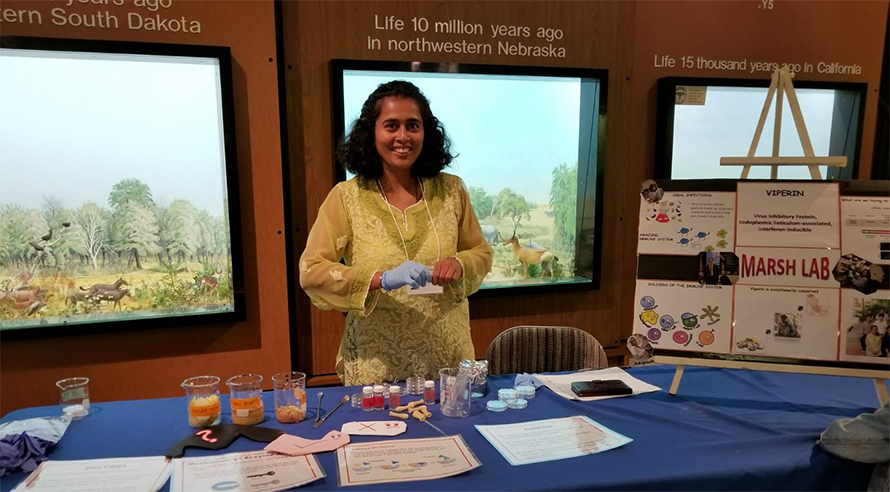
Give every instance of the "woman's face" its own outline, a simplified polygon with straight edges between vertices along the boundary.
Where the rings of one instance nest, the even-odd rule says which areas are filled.
[[[421,114],[417,103],[413,99],[407,98],[386,97],[379,102],[380,112],[375,124],[375,142],[377,151],[381,158],[384,168],[392,172],[401,172],[408,171],[421,153],[424,137],[424,131]]]

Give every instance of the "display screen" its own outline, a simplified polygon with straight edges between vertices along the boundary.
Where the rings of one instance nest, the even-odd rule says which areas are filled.
[[[195,315],[234,314],[240,273],[239,226],[229,212],[235,166],[233,143],[226,141],[231,129],[231,95],[228,50],[197,49],[208,56],[188,56],[168,44],[154,54],[150,45],[86,42],[73,45],[63,41],[5,38],[0,54],[0,217],[0,328],[5,331],[66,325],[75,333],[82,324],[190,316],[190,322],[200,322]]]
[[[681,179],[739,178],[742,170],[740,166],[720,166],[720,157],[747,157],[768,93],[769,80],[728,81],[664,78],[659,84],[660,137],[663,145],[656,156],[662,160],[657,167],[658,178]],[[799,107],[815,156],[848,156],[847,168],[818,166],[824,179],[852,178],[858,148],[863,94],[855,84],[819,84],[794,82]],[[788,97],[782,97],[782,115],[779,133],[779,157],[805,156],[804,150]],[[773,96],[754,155],[758,157],[772,156],[778,95]],[[778,179],[812,179],[807,166],[783,166],[778,169]],[[754,166],[748,175],[749,179],[770,179],[770,166]]]
[[[598,169],[601,161],[605,131],[605,72],[524,68],[472,65],[335,61],[333,72],[336,109],[335,133],[339,140],[351,126],[368,96],[381,84],[398,79],[412,82],[429,98],[432,112],[440,120],[451,140],[453,153],[457,156],[445,171],[459,176],[466,185],[484,236],[494,250],[494,264],[482,288],[594,282],[595,272],[594,243],[600,240],[597,233]],[[523,264],[519,256],[535,258]]]

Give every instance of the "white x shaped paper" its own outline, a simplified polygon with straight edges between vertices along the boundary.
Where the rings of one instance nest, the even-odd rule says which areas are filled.
[[[341,433],[352,435],[391,436],[394,436],[405,432],[407,428],[407,423],[399,421],[371,421],[367,422],[348,422],[344,424],[341,429]]]

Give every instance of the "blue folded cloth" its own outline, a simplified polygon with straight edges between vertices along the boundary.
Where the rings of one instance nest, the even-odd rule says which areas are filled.
[[[43,461],[47,460],[46,450],[53,443],[39,438],[31,436],[25,432],[17,434],[10,434],[0,439],[0,477],[17,471],[32,472]]]
[[[39,464],[47,459],[47,448],[60,440],[70,422],[66,419],[46,418],[36,418],[20,421],[12,421],[0,425],[0,476],[20,471],[30,472],[37,468]]]

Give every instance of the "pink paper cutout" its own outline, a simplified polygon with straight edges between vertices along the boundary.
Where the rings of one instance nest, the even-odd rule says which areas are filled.
[[[298,456],[334,450],[347,444],[351,441],[348,435],[335,430],[325,435],[323,438],[316,440],[308,439],[293,435],[283,434],[265,447],[264,449],[269,452],[274,452],[294,456]]]

